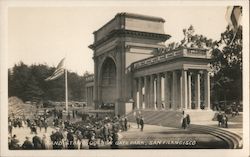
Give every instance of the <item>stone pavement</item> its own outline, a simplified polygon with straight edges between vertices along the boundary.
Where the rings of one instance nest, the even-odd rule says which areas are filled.
[[[183,148],[226,148],[228,147],[227,143],[220,138],[207,133],[196,131],[190,128],[186,129],[162,126],[151,125],[145,124],[143,132],[137,128],[137,124],[133,123],[129,123],[130,127],[128,131],[124,132],[119,132],[119,140],[118,144],[120,149],[127,148],[131,149],[138,148]],[[228,124],[229,128],[224,128],[218,127],[217,121],[198,122],[192,125],[201,125],[208,126],[212,128],[218,128],[233,132],[242,137],[243,134],[242,129],[242,113],[240,116],[234,117],[229,117],[229,121]],[[25,126],[22,128],[13,128],[13,135],[16,134],[17,138],[20,142],[19,144],[22,144],[27,136],[32,140],[34,134],[30,134],[30,129]],[[42,138],[45,134],[49,142],[51,133],[56,129],[49,127],[46,134],[44,128],[40,131],[39,128],[37,130],[38,136]],[[110,149],[111,142],[106,144],[102,143],[100,144],[98,139],[99,148]],[[88,150],[87,140],[83,140],[83,148]]]
[[[214,127],[229,131],[235,133],[240,136],[243,137],[243,116],[241,112],[239,116],[232,117],[231,115],[228,115],[229,120],[228,121],[228,128],[218,127],[218,122],[216,121],[211,121],[199,122],[193,123],[199,125],[203,125],[211,127]]]
[[[137,124],[131,122],[131,127],[128,132],[121,132],[122,137],[121,142],[127,148],[184,148],[228,148],[227,144],[220,138],[207,133],[203,132],[193,129],[187,129],[185,130],[181,128],[162,126],[151,125],[145,124],[144,131],[142,132],[137,128]],[[228,131],[234,133],[238,135],[242,138],[243,134],[242,128],[243,124],[242,119],[242,112],[240,115],[235,117],[231,117],[231,115],[228,115],[229,120],[228,123],[228,128],[218,127],[218,121],[206,121],[193,123],[191,126],[206,126],[212,129],[216,130],[220,129]],[[176,145],[166,144],[166,142],[171,141],[196,141],[195,145],[182,145],[178,144]]]
[[[18,128],[19,127],[15,128],[13,126],[12,135],[16,135],[17,139],[19,140],[19,144],[23,144],[23,143],[26,139],[26,137],[30,137],[29,138],[32,142],[32,138],[36,135],[34,134],[35,133],[31,134],[30,128],[29,128],[25,125],[24,127]],[[53,133],[51,132],[56,130],[55,129],[50,127],[47,128],[47,133],[45,133],[45,129],[43,128],[42,128],[41,132],[39,128],[37,128],[37,135],[42,138],[44,134],[49,142],[50,138],[50,135]]]
[[[211,135],[199,132],[195,132],[188,129],[176,128],[151,125],[146,124],[143,131],[141,131],[137,128],[137,124],[133,123],[131,123],[131,128],[126,132],[121,132],[122,139],[119,142],[120,146],[121,144],[120,148],[154,148],[158,149],[167,148],[184,148],[182,149],[189,148],[227,148],[227,144],[219,138]]]

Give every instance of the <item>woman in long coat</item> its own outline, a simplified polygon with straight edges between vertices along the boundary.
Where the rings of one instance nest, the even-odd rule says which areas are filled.
[[[187,127],[187,116],[183,110],[182,123],[182,128],[186,129]]]

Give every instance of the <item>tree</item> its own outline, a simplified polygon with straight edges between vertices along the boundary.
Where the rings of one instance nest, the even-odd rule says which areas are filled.
[[[25,101],[27,98],[25,94],[25,89],[26,91],[27,86],[29,83],[29,79],[31,75],[30,76],[30,71],[29,67],[22,62],[21,62],[13,66],[12,73],[10,69],[9,72],[9,96],[16,96],[20,98]]]
[[[30,66],[26,65],[22,62],[20,62],[10,69],[8,69],[8,92],[9,96],[16,96],[20,98],[24,101],[31,101],[38,102],[39,100],[48,101],[46,100],[59,101],[65,101],[65,78],[62,76],[55,80],[51,81],[45,81],[45,79],[51,75],[55,71],[56,67],[50,67],[46,65],[39,64]],[[85,81],[84,77],[72,72],[68,72],[68,86],[69,100],[82,101],[84,100],[85,85]],[[85,75],[89,75],[89,73],[85,73]]]
[[[216,100],[223,100],[238,101],[242,100],[242,29],[241,25],[238,29],[236,34],[231,30],[227,27],[225,33],[224,31],[221,35],[221,40],[217,42],[217,46],[222,48],[221,50],[218,48],[214,48],[212,52],[212,57],[213,59],[211,63],[211,67],[212,67],[214,74],[213,80],[214,80],[213,90],[215,91]]]
[[[166,51],[172,51],[170,50],[186,47],[199,48],[206,49],[211,52],[212,58],[211,64],[212,74],[211,80],[212,88],[211,86],[212,92],[212,100],[217,101],[225,100],[238,101],[242,100],[242,26],[239,27],[236,34],[228,26],[225,32],[221,33],[221,39],[218,41],[214,41],[202,35],[195,34],[195,30],[192,25],[187,29],[183,29],[183,33],[184,37],[180,42],[172,42],[167,45]]]
[[[195,34],[195,30],[193,26],[191,24],[188,29],[183,29],[183,36],[184,36],[182,40],[178,42],[172,42],[166,45],[166,51],[170,51],[176,49],[187,47],[188,48],[197,48],[210,50],[215,48],[217,45],[218,44],[217,41],[212,41],[214,40],[210,39],[203,35],[197,34]]]

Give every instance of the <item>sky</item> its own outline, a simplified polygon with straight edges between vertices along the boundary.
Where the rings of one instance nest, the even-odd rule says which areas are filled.
[[[198,6],[157,6],[113,7],[103,7],[93,6],[83,7],[10,7],[8,11],[8,67],[10,68],[21,61],[28,65],[35,64],[46,64],[50,66],[56,66],[65,55],[67,59],[67,67],[69,71],[78,73],[79,75],[83,75],[85,71],[94,72],[93,51],[87,47],[93,43],[93,32],[98,29],[114,17],[118,12],[127,12],[147,15],[161,17],[166,21],[164,25],[165,33],[171,35],[171,37],[166,43],[173,42],[173,41],[177,42],[183,39],[183,29],[193,25],[196,33],[204,35],[215,40],[219,40],[221,33],[225,31],[227,24],[225,17],[226,10],[226,6],[217,6],[219,7],[209,6],[204,7]]]

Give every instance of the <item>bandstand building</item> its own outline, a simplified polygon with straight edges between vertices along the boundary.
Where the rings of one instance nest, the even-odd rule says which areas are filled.
[[[164,26],[165,20],[161,18],[157,17],[148,16],[129,13],[118,13],[115,17],[99,29],[94,32],[94,43],[89,46],[93,51],[94,69],[94,76],[90,76],[86,87],[87,105],[94,105],[97,109],[100,104],[107,103],[113,103],[115,106],[115,113],[121,115],[131,112],[133,109],[146,110],[210,110],[210,78],[209,73],[210,69],[209,64],[211,57],[208,51],[205,49],[192,48],[184,47],[168,51],[164,43],[172,36],[165,33]]]

